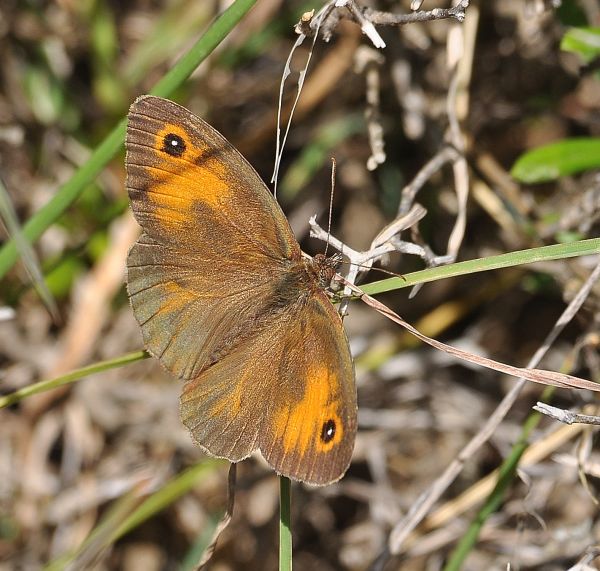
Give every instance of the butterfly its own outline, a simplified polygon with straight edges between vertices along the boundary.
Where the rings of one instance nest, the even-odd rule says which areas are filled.
[[[143,231],[129,252],[127,262],[127,286],[133,312],[141,328],[145,348],[170,372],[184,381],[180,402],[180,416],[195,442],[210,455],[238,462],[258,450],[275,472],[309,484],[324,485],[341,479],[350,464],[356,432],[357,410],[353,362],[341,319],[325,291],[336,265],[322,255],[311,258],[303,254],[279,205],[251,165],[220,133],[188,110],[168,100],[148,95],[139,97],[130,107],[126,138],[126,184],[134,215]]]

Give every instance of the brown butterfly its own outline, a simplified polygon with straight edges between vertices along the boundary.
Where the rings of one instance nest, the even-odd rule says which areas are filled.
[[[129,252],[127,264],[128,291],[135,316],[141,327],[145,347],[165,368],[185,381],[181,399],[181,417],[196,442],[211,455],[238,462],[258,449],[277,473],[318,486],[341,479],[350,462],[356,431],[356,394],[352,359],[340,317],[324,291],[334,273],[331,262],[323,256],[304,257],[281,208],[253,168],[225,138],[205,122],[174,102],[152,96],[140,96],[130,108],[126,140],[127,187],[135,217],[144,231]]]

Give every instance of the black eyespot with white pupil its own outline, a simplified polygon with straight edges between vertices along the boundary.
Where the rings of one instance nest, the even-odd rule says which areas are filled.
[[[177,157],[182,156],[186,149],[186,144],[183,138],[175,133],[170,133],[165,135],[163,139],[163,151],[172,156]]]
[[[331,441],[335,437],[336,429],[336,424],[333,419],[329,419],[323,423],[321,434],[321,440],[323,443],[327,443]]]

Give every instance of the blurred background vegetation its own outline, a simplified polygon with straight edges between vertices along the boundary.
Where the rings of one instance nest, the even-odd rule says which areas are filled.
[[[367,130],[366,74],[357,67],[361,51],[374,49],[355,23],[342,19],[329,42],[318,41],[282,162],[279,199],[305,252],[321,252],[324,244],[308,238],[308,218],[316,212],[326,224],[332,155],[337,161],[332,233],[355,249],[366,249],[375,235],[396,216],[402,187],[443,147],[448,126],[448,37],[458,25],[472,41],[460,117],[472,187],[459,260],[598,236],[600,205],[600,81],[598,69],[600,9],[594,0],[505,0],[497,2],[471,2],[464,25],[449,19],[378,29],[388,46],[374,56],[379,84],[378,120],[383,128],[387,159],[373,171],[365,167],[371,152]],[[226,503],[226,463],[204,459],[178,420],[179,382],[169,377],[154,360],[145,360],[31,397],[0,410],[0,570],[62,568],[143,570],[191,569],[206,546]],[[353,464],[342,482],[323,489],[293,486],[294,564],[298,570],[359,570],[372,568],[439,569],[478,509],[477,500],[420,530],[400,559],[384,557],[390,530],[489,416],[513,381],[488,371],[469,368],[422,346],[369,309],[354,303],[346,323],[356,361],[360,426]],[[0,180],[5,226],[27,222],[87,160],[124,116],[135,96],[150,91],[230,3],[223,1],[2,0],[0,7]],[[31,269],[38,267],[60,318],[53,320],[23,263],[6,263],[0,290],[0,390],[3,395],[83,366],[141,349],[141,339],[123,288],[125,254],[139,231],[130,215],[124,184],[124,151],[120,152],[34,244],[31,254],[20,251]],[[592,430],[579,430],[557,443],[555,422],[545,420],[531,433],[532,443],[549,443],[547,453],[514,481],[462,568],[568,569],[598,543],[597,461]],[[411,300],[404,289],[380,298],[426,333],[515,365],[525,365],[596,262],[592,258],[574,259],[430,283]],[[294,27],[303,13],[322,4],[303,0],[260,0],[172,96],[220,130],[269,181],[273,167],[278,92],[285,63],[296,37]],[[239,465],[236,513],[215,551],[212,569],[271,569],[277,566],[277,477],[256,457]],[[600,303],[597,288],[543,365],[599,381],[598,330]],[[470,489],[508,454],[542,389],[530,386],[491,439],[467,464],[444,498],[449,500]],[[442,255],[458,211],[452,168],[447,165],[429,180],[417,198],[428,210],[419,227],[421,241]],[[385,267],[404,274],[423,267],[419,258],[394,255]],[[562,407],[581,407],[594,396],[564,391],[553,400]],[[369,3],[379,9],[409,14],[409,1],[381,0]],[[307,42],[293,55],[293,82],[309,50]],[[423,10],[448,6],[425,0]],[[294,94],[289,89],[282,105],[287,110]]]

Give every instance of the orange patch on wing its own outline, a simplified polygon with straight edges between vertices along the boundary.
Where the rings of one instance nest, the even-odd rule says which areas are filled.
[[[244,384],[245,376],[242,376],[235,386],[231,393],[227,393],[227,398],[221,400],[211,407],[210,412],[210,416],[218,416],[224,414],[229,418],[236,417],[240,412],[242,408],[242,396],[246,387]]]
[[[191,292],[182,287],[176,282],[171,281],[163,284],[164,291],[167,295],[162,299],[160,313],[170,313],[179,312],[184,307],[194,300],[196,296]]]
[[[181,315],[186,308],[197,299],[195,294],[184,288],[174,281],[161,283],[160,300],[160,305],[157,314],[161,316],[170,315]],[[160,346],[162,337],[166,331],[152,327],[148,327],[146,322],[142,326],[145,335],[146,346]],[[173,363],[173,368],[176,369],[185,367],[187,355],[181,354]],[[174,336],[177,330],[168,332]],[[178,327],[181,327],[181,321]]]
[[[213,156],[207,156],[203,160],[203,155],[211,152],[208,146],[200,145],[193,142],[185,129],[178,125],[166,124],[155,136],[154,147],[157,157],[156,166],[146,167],[154,183],[148,188],[148,195],[155,208],[155,216],[162,226],[169,229],[185,229],[194,215],[194,205],[200,202],[207,203],[210,207],[218,209],[223,207],[223,202],[232,195],[226,180],[227,170],[226,165]],[[180,137],[185,146],[180,155],[176,156],[165,151],[165,139],[169,136]]]
[[[338,384],[337,376],[325,367],[321,367],[309,370],[306,381],[306,389],[302,400],[292,405],[284,407],[277,412],[274,419],[274,428],[277,434],[281,435],[283,448],[286,453],[294,453],[304,456],[312,441],[314,441],[316,450],[320,452],[327,452],[342,440],[344,428],[338,413],[338,405],[335,401],[331,402],[332,389]],[[330,440],[324,440],[322,436],[324,424],[329,421],[333,421],[334,431]]]

